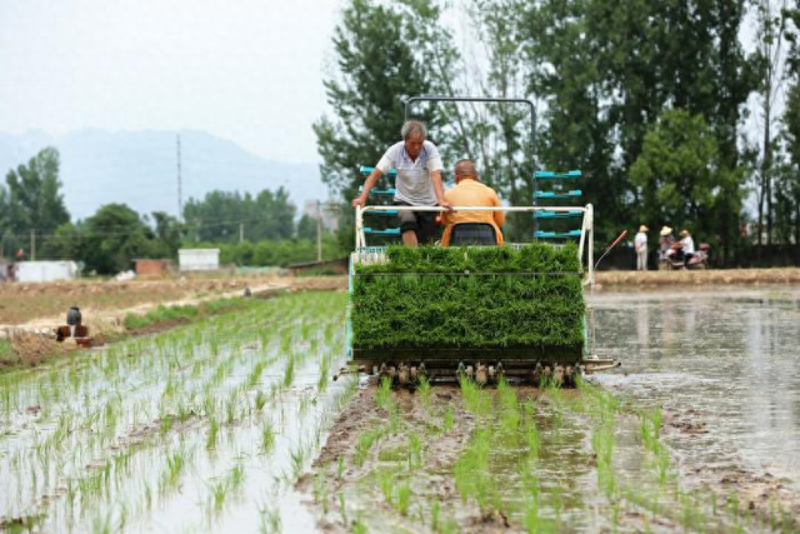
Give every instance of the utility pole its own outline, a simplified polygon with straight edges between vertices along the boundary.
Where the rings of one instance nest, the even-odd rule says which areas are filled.
[[[322,209],[321,204],[319,200],[317,200],[317,261],[320,262],[322,261]]]
[[[35,229],[31,229],[31,261],[35,261],[36,257],[35,256],[36,233]]]
[[[242,243],[244,239],[244,224],[240,222],[239,225],[239,242]]]
[[[177,176],[178,198],[178,220],[181,221],[183,220],[182,187],[181,164],[181,146],[180,133],[177,136]]]

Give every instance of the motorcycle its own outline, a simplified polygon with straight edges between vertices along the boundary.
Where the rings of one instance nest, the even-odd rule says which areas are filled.
[[[668,270],[682,270],[686,269],[693,270],[702,270],[708,268],[710,253],[710,245],[707,243],[701,243],[698,249],[692,254],[686,254],[683,249],[683,245],[680,241],[676,241],[662,257],[662,265]]]

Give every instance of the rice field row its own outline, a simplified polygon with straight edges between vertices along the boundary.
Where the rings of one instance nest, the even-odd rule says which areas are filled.
[[[215,530],[228,522],[244,521],[271,529],[282,520],[274,505],[306,468],[339,406],[354,390],[354,382],[329,384],[330,373],[342,364],[345,337],[344,324],[345,295],[338,293],[308,293],[255,302],[245,311],[216,317],[152,337],[132,339],[43,369],[0,376],[0,477],[5,491],[0,492],[0,518],[6,528],[32,528],[47,531],[104,531],[159,529],[174,531]]]
[[[577,389],[515,387],[501,381],[496,388],[482,388],[470,381],[462,380],[458,389],[440,390],[423,382],[415,393],[393,392],[386,381],[377,387],[372,399],[360,397],[360,402],[369,402],[371,418],[351,441],[314,473],[313,496],[325,520],[355,532],[398,530],[445,532],[506,530],[528,532],[666,530],[721,532],[787,528],[794,523],[775,502],[771,518],[757,517],[738,501],[737,492],[721,493],[685,486],[679,475],[679,466],[661,432],[664,420],[659,407],[636,406],[587,381],[580,381]]]

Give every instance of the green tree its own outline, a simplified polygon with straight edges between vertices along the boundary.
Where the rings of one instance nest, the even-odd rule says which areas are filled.
[[[296,209],[289,199],[288,192],[280,186],[275,192],[264,190],[254,197],[247,193],[243,195],[238,192],[211,191],[201,200],[190,199],[184,207],[184,216],[189,234],[194,237],[196,241],[233,242],[239,241],[241,231],[246,239],[257,241],[265,239],[290,239],[294,233],[294,218]]]
[[[114,274],[131,268],[133,259],[152,257],[154,252],[155,235],[152,230],[140,217],[137,212],[125,205],[116,203],[103,206],[92,216],[86,219],[82,226],[81,241],[79,248],[79,257],[85,263],[84,272],[95,272],[102,275]]]
[[[272,240],[288,239],[294,236],[294,221],[296,209],[289,199],[288,192],[281,186],[274,193],[268,190],[261,191],[254,200],[253,206],[249,210],[253,222],[248,224],[246,229],[248,238],[254,241],[267,239]]]
[[[301,239],[316,239],[317,229],[317,219],[306,214],[304,214],[298,223],[297,230],[297,237]]]
[[[800,9],[795,8],[783,12],[786,33],[785,37],[790,45],[786,60],[787,66],[788,88],[786,94],[786,105],[780,126],[783,151],[781,162],[776,173],[775,195],[776,205],[776,233],[779,240],[786,244],[793,243],[796,247],[800,242],[800,41]]]
[[[758,171],[754,176],[758,209],[757,230],[757,241],[760,246],[765,235],[767,244],[771,244],[773,239],[773,226],[775,215],[774,205],[776,200],[774,163],[776,150],[773,125],[775,96],[780,92],[783,81],[782,72],[784,67],[783,62],[786,25],[786,20],[771,0],[753,0],[757,29],[757,46],[754,63],[756,67],[755,71],[758,78],[758,89],[763,125],[761,145],[761,159]]]
[[[745,102],[755,86],[751,63],[744,53],[738,35],[746,11],[746,0],[694,0],[667,3],[659,0],[543,0],[526,4],[519,18],[527,62],[532,66],[531,87],[547,103],[539,151],[544,166],[558,168],[581,168],[587,176],[584,189],[587,201],[596,205],[600,238],[609,237],[612,229],[630,225],[628,205],[637,201],[638,189],[630,181],[630,167],[640,156],[646,134],[664,109],[682,108],[694,115],[704,114],[717,141],[721,165],[735,173],[740,164],[737,137]]]
[[[367,0],[350,0],[342,12],[342,19],[335,29],[333,41],[338,70],[324,80],[328,103],[333,110],[333,117],[325,115],[313,125],[317,138],[318,150],[323,160],[321,171],[323,181],[332,189],[341,193],[348,205],[363,180],[357,174],[358,165],[374,165],[389,146],[399,140],[404,114],[403,95],[447,94],[444,74],[452,63],[449,57],[426,56],[426,51],[442,52],[441,43],[424,39],[434,34],[433,27],[438,24],[439,10],[436,3],[428,0],[413,0],[387,5]],[[449,122],[446,107],[417,105],[412,114],[427,123],[430,139],[439,143],[440,126]],[[352,247],[352,211],[346,208],[343,212],[341,236],[343,246]]]
[[[695,238],[713,243],[717,247],[730,248],[737,238],[735,230],[742,208],[742,172],[729,170],[724,163],[717,138],[701,115],[692,115],[684,110],[667,110],[646,134],[640,156],[631,167],[631,178],[641,200],[638,214],[641,220],[683,228],[689,228]]]
[[[12,243],[11,245],[12,234],[10,226],[10,220],[9,216],[10,208],[7,190],[1,182],[0,184],[0,259],[11,254]],[[7,240],[9,242],[8,247],[6,244]]]
[[[69,214],[64,204],[59,176],[60,156],[55,148],[49,147],[42,150],[25,165],[19,165],[16,170],[11,168],[6,176],[7,191],[0,194],[0,203],[5,216],[0,216],[0,225],[4,225],[15,248],[27,241],[27,236],[32,230],[41,236],[47,236],[53,233],[58,226],[69,222]]]
[[[75,224],[68,222],[58,227],[52,236],[43,244],[41,255],[43,258],[68,260],[81,260],[81,256],[84,227],[82,223]]]
[[[156,241],[151,252],[154,257],[171,258],[176,258],[178,249],[181,247],[182,240],[186,237],[187,233],[186,225],[180,222],[177,218],[162,211],[157,211],[152,213],[152,218],[155,224],[154,232]]]

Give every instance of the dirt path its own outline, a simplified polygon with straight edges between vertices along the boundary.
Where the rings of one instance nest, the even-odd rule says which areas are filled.
[[[80,306],[85,324],[94,332],[105,332],[117,329],[128,313],[143,314],[159,306],[179,306],[194,305],[211,300],[241,296],[247,287],[255,297],[281,290],[298,291],[343,289],[347,287],[346,277],[319,277],[297,278],[285,277],[257,278],[242,277],[223,279],[188,279],[128,282],[79,282],[48,284],[8,285],[0,286],[0,300],[3,304],[0,315],[8,321],[12,316],[9,308],[28,307],[28,317],[15,310],[13,317],[25,317],[23,322],[0,322],[0,338],[11,338],[18,332],[33,333],[51,332],[54,326],[63,324],[66,311],[73,302]]]
[[[632,287],[639,289],[662,286],[679,285],[693,286],[702,285],[754,285],[777,284],[795,284],[800,283],[800,268],[775,268],[771,269],[744,269],[676,271],[601,271],[596,273],[596,285],[601,286],[611,286],[615,290],[620,290],[619,286]]]

